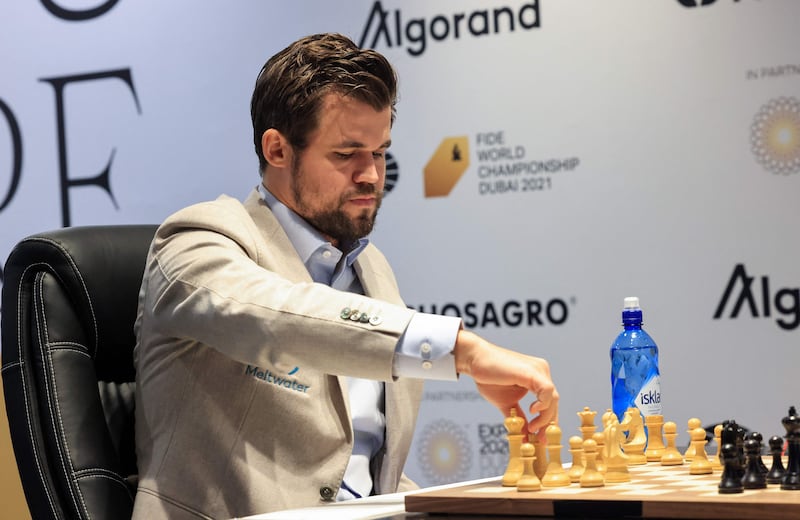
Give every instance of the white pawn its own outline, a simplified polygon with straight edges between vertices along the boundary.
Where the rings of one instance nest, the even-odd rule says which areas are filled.
[[[661,457],[660,461],[661,465],[665,466],[682,465],[684,461],[683,457],[676,447],[677,429],[676,423],[669,421],[663,425],[664,434],[667,442],[667,445]]]
[[[692,435],[692,431],[699,427],[703,424],[699,418],[690,418],[687,423],[688,427],[687,433],[691,436]],[[686,461],[690,461],[694,458],[695,449],[694,444],[690,442],[683,456]]]
[[[572,436],[569,440],[570,452],[572,459],[572,465],[568,472],[571,483],[578,483],[584,470],[584,465],[583,439],[578,436]]]
[[[705,451],[706,439],[706,432],[702,427],[698,427],[691,431],[691,444],[694,448],[694,455],[689,467],[689,473],[693,475],[711,474],[713,471],[711,463],[709,460]]]
[[[517,482],[517,491],[525,492],[528,491],[536,491],[541,489],[541,483],[534,471],[533,467],[535,456],[535,449],[533,444],[527,442],[522,444],[520,450],[523,467],[523,471]]]
[[[551,422],[545,431],[547,442],[547,447],[549,462],[545,473],[541,481],[542,487],[562,487],[570,485],[570,479],[561,462],[560,452],[562,447],[561,442],[562,431],[555,422]]]
[[[586,462],[584,471],[580,479],[580,487],[599,487],[604,486],[604,479],[603,474],[598,471],[596,466],[597,448],[597,443],[592,439],[586,439],[583,443],[585,462]]]

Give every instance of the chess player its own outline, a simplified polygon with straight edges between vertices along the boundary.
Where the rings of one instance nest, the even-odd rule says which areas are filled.
[[[424,379],[456,379],[460,374],[472,377],[482,395],[507,416],[511,408],[524,417],[519,401],[531,393],[537,397],[528,410],[530,432],[540,431],[557,416],[558,395],[545,360],[501,348],[466,330],[457,318],[418,313],[403,304],[392,272],[384,256],[367,240],[383,197],[386,150],[390,147],[396,96],[396,74],[383,56],[372,50],[362,50],[342,35],[322,34],[301,39],[269,59],[258,76],[250,105],[261,181],[243,203],[225,196],[178,211],[159,226],[145,267],[136,326],[136,440],[140,473],[134,519],[230,518],[414,488],[402,472],[411,441]]]

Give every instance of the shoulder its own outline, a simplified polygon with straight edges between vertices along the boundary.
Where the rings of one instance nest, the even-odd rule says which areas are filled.
[[[231,241],[249,252],[254,252],[257,247],[258,231],[246,208],[239,200],[226,195],[222,195],[215,200],[197,203],[177,211],[171,215],[161,224],[156,233],[156,243],[165,243],[181,237],[195,241]]]

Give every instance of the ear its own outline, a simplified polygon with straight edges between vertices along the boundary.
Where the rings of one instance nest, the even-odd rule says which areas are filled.
[[[271,128],[262,133],[261,146],[262,154],[269,165],[278,168],[288,167],[291,162],[291,147],[286,138],[276,129]]]

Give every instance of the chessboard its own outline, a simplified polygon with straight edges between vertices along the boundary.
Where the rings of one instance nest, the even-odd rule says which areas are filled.
[[[632,481],[592,488],[572,484],[568,487],[544,488],[538,491],[519,492],[515,487],[504,487],[499,480],[438,490],[413,493],[405,497],[406,511],[413,512],[452,514],[478,514],[565,517],[683,518],[733,520],[737,519],[792,520],[800,519],[800,491],[781,490],[779,485],[769,485],[766,489],[750,490],[735,494],[719,494],[720,471],[705,475],[690,475],[688,463],[680,466],[663,466],[655,461],[644,465],[628,467]]]

